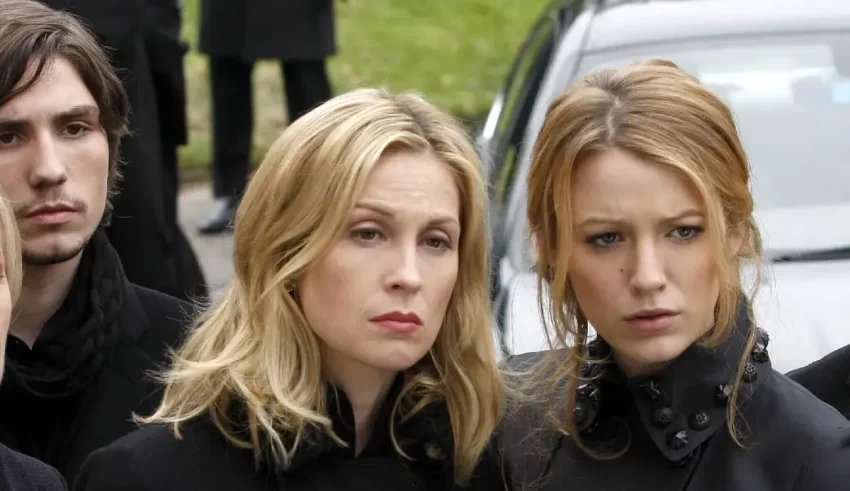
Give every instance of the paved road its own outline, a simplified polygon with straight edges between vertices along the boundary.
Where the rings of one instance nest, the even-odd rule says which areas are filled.
[[[208,185],[194,185],[185,187],[180,196],[179,209],[179,216],[180,222],[194,249],[199,258],[207,280],[214,297],[218,296],[233,274],[232,262],[233,244],[231,235],[209,236],[202,236],[197,233],[197,228],[204,218],[214,211],[216,207]]]

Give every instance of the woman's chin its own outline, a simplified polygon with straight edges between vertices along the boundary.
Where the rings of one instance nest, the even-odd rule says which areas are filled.
[[[656,338],[630,342],[628,346],[618,350],[615,346],[616,358],[618,363],[629,376],[644,375],[655,373],[661,370],[687,350],[692,343],[682,337],[673,334]]]

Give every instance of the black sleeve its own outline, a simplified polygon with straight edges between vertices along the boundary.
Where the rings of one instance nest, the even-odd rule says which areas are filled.
[[[47,472],[41,484],[36,488],[40,491],[68,491],[68,487],[63,477],[57,470],[52,467],[48,467]]]
[[[846,417],[850,417],[850,345],[833,352],[821,359],[816,361],[811,364],[788,373],[788,377],[808,390],[822,401],[832,406]]]
[[[20,488],[15,487],[22,482],[16,482],[12,483],[12,489],[21,489],[40,491],[68,491],[68,487],[62,475],[54,468],[42,462],[28,456],[22,454],[12,453],[16,461],[16,465],[17,469],[13,476],[7,476],[13,481],[23,481],[24,486]]]
[[[850,428],[845,426],[841,428],[837,428],[833,433],[814,436],[810,450],[801,468],[794,485],[793,491],[847,491],[850,487]]]
[[[114,490],[131,491],[154,491],[154,487],[146,480],[144,475],[134,461],[132,449],[126,446],[112,445],[93,452],[84,462],[73,485],[73,491],[110,491]]]

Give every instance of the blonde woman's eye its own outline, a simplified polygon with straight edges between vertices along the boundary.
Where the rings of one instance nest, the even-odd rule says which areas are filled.
[[[673,237],[679,240],[690,240],[695,238],[703,231],[702,227],[686,226],[675,228],[672,232]]]
[[[590,244],[599,247],[608,247],[613,245],[620,241],[620,235],[616,233],[604,233],[591,236],[586,240]]]
[[[381,232],[376,229],[360,229],[353,232],[356,239],[366,242],[371,242],[382,238]]]
[[[451,249],[451,243],[447,239],[440,237],[434,237],[432,238],[428,238],[425,242],[427,246],[436,249]]]

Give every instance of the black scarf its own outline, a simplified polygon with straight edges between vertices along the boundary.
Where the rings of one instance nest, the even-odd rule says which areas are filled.
[[[78,405],[82,401],[87,390],[95,385],[112,353],[118,337],[120,319],[125,297],[125,278],[119,258],[102,230],[98,230],[87,244],[68,295],[58,311],[50,318],[30,351],[21,348],[22,343],[7,343],[5,371],[0,389],[0,439],[14,448],[49,462],[59,458],[68,436],[73,433],[73,423]]]

